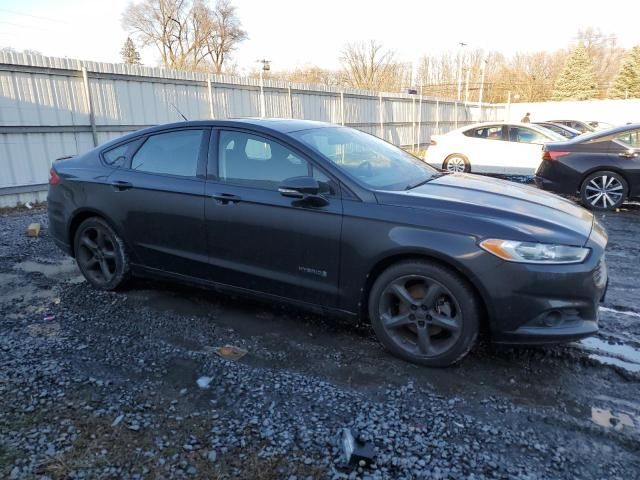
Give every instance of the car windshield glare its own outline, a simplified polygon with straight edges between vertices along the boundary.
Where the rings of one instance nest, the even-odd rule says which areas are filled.
[[[354,129],[340,127],[303,130],[291,133],[293,136],[336,165],[352,177],[369,187],[381,190],[403,190],[425,182],[437,175],[438,171],[403,150],[376,137]]]

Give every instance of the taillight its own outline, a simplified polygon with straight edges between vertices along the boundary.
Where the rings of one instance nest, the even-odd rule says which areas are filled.
[[[433,146],[437,145],[437,142],[435,140],[431,139],[429,144],[431,145],[429,146]]]
[[[561,157],[567,155],[568,155],[572,152],[554,151],[544,151],[543,154],[542,158],[543,160],[552,161],[556,160]]]
[[[59,175],[57,173],[53,168],[51,168],[49,174],[49,185],[54,186],[59,184],[61,180]]]

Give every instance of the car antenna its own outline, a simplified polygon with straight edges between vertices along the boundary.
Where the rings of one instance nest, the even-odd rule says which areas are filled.
[[[182,118],[186,121],[188,121],[188,120],[176,106],[172,103],[170,103],[170,104]]]

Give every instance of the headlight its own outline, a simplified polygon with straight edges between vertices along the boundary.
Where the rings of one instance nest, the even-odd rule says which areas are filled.
[[[480,245],[484,250],[504,260],[522,263],[549,264],[561,264],[580,263],[588,256],[590,249],[586,248],[562,245],[534,243],[495,239],[488,239],[481,242]]]

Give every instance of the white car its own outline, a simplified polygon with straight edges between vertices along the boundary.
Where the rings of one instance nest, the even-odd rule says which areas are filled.
[[[566,141],[563,137],[545,128],[530,124],[518,123],[489,122],[470,125],[454,130],[442,135],[431,135],[431,142],[425,154],[424,161],[435,167],[452,172],[466,172],[523,175],[533,175],[542,160],[542,145],[549,142]]]

